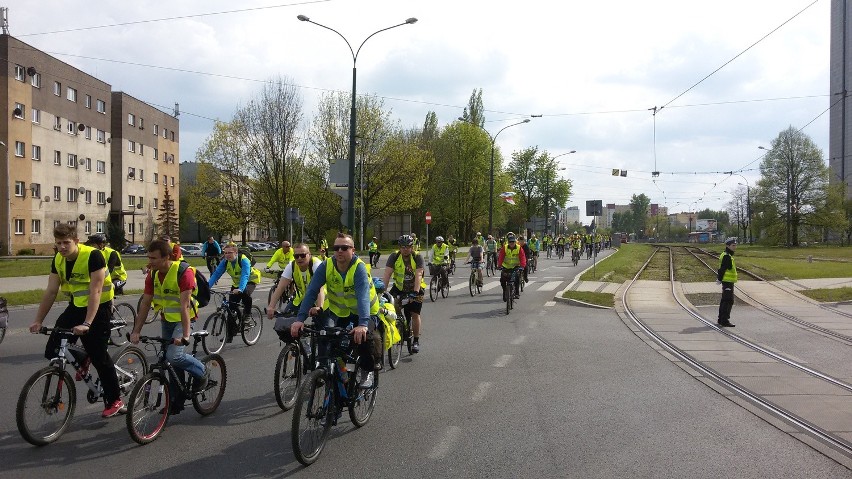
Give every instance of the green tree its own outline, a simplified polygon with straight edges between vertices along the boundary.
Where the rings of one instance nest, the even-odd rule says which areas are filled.
[[[160,212],[158,216],[159,231],[160,235],[168,235],[169,237],[173,237],[179,233],[179,227],[177,214],[174,201],[171,196],[168,185],[165,185],[164,196],[161,202]]]
[[[630,229],[624,230],[636,233],[639,237],[643,237],[646,230],[647,232],[647,221],[650,204],[650,198],[643,193],[639,194],[640,195],[633,194],[630,203],[630,219],[629,221]]]
[[[341,223],[340,219],[343,212],[340,203],[340,196],[331,190],[328,180],[328,163],[320,160],[314,160],[306,163],[303,179],[299,184],[295,194],[300,208],[300,213],[305,219],[305,232],[313,244],[318,244],[329,230],[338,230]]]
[[[485,118],[484,113],[484,107],[482,97],[482,88],[478,89],[474,89],[469,99],[468,104],[465,108],[462,115],[462,119],[467,122],[482,128],[484,127]]]

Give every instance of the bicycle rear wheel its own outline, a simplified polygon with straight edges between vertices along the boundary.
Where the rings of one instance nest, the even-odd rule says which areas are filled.
[[[310,373],[299,388],[297,401],[295,405],[292,418],[291,437],[293,452],[299,462],[305,465],[309,465],[316,461],[325,446],[336,412],[334,402],[333,385],[329,382],[324,369],[317,369]]]
[[[430,299],[433,303],[437,299],[438,295],[438,275],[432,277],[429,285]]]
[[[440,282],[441,287],[440,289],[441,295],[443,298],[447,298],[449,293],[450,287],[449,281],[448,278],[446,279],[442,279]]]
[[[475,273],[471,273],[471,274],[469,278],[469,291],[472,298],[475,295],[476,289],[476,277]]]
[[[42,446],[55,441],[63,434],[70,424],[74,414],[76,403],[76,390],[75,385],[69,373],[55,366],[48,366],[38,371],[27,380],[19,396],[16,409],[16,420],[18,429],[23,438],[32,445]]]
[[[208,317],[204,324],[203,330],[208,331],[209,335],[202,337],[202,347],[206,354],[212,354],[219,353],[223,348],[225,343],[227,332],[227,322],[225,314],[218,312]]]
[[[402,337],[405,334],[404,330],[404,326],[402,320],[397,319],[395,324],[398,331],[401,337],[401,340],[397,342],[391,345],[391,346],[388,350],[388,362],[392,370],[398,368],[399,361],[401,357],[403,345],[405,341],[405,337]]]
[[[360,427],[364,426],[370,418],[374,409],[377,395],[379,376],[379,371],[372,371],[373,377],[373,382],[371,386],[362,389],[359,382],[352,385],[350,395],[349,414],[350,418],[355,426]],[[351,382],[360,377],[361,371],[360,361],[356,361],[356,365],[355,372],[350,381]]]
[[[148,363],[143,351],[137,347],[133,346],[128,346],[113,355],[113,360],[121,394],[126,397],[130,395],[136,383],[144,376],[148,369]]]
[[[1,344],[5,336],[7,328],[3,327],[4,328],[0,328],[0,342]]]
[[[506,314],[508,315],[513,307],[514,295],[514,284],[511,282],[507,282],[506,301]]]
[[[148,314],[145,319],[145,324],[149,324],[156,320],[158,315],[156,310],[153,306],[149,310]],[[137,300],[137,304],[136,311],[141,309],[142,298],[141,295],[138,301]],[[134,316],[135,319],[135,313]]]
[[[227,376],[227,372],[225,363],[222,357],[217,354],[212,354],[201,359],[208,373],[208,380],[207,384],[202,391],[192,394],[192,403],[195,410],[200,414],[204,416],[210,415],[217,409],[220,404],[226,388]]]
[[[291,343],[285,343],[277,358],[274,377],[274,391],[276,400],[280,408],[285,411],[291,409],[295,403],[298,390],[301,380],[303,374],[302,355],[297,344]]]
[[[251,315],[243,320],[241,331],[241,335],[244,343],[249,346],[254,345],[258,340],[262,332],[263,326],[263,314],[258,306],[253,306],[251,310]]]
[[[114,305],[110,320],[112,325],[109,343],[115,346],[124,346],[128,341],[126,328],[128,325],[132,326],[135,319],[136,312],[131,304],[127,303],[119,303]]]
[[[145,375],[135,386],[129,398],[126,419],[126,425],[131,438],[136,442],[143,445],[155,441],[165,427],[170,413],[171,400],[169,386],[167,377],[162,372],[154,372]]]

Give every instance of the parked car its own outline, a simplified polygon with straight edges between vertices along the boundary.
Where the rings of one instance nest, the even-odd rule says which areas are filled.
[[[182,245],[181,248],[182,251],[185,256],[202,256],[202,251],[201,246],[194,244],[188,244],[186,245]]]
[[[144,246],[139,244],[131,244],[122,249],[122,254],[145,254],[146,250]]]

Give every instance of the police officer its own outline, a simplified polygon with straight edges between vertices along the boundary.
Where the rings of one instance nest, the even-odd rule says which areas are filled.
[[[721,327],[736,327],[730,321],[730,315],[734,300],[734,284],[737,280],[737,272],[733,256],[736,250],[737,240],[735,237],[729,237],[725,243],[726,247],[724,252],[720,256],[720,266],[717,275],[717,284],[722,284],[722,297],[720,303],[717,324]]]

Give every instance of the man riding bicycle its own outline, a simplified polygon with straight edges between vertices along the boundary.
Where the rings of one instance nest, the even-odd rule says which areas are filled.
[[[526,259],[532,258],[532,251],[531,249],[525,240],[524,236],[520,236],[518,239],[518,243],[522,249]],[[528,277],[529,269],[529,261],[526,261],[523,268],[523,279],[525,283],[529,283]]]
[[[92,246],[102,251],[107,265],[108,278],[112,282],[114,289],[114,294],[120,295],[123,294],[123,288],[126,284],[127,280],[127,273],[125,269],[119,252],[108,246],[105,235],[98,233],[90,236],[87,243]]]
[[[498,268],[502,268],[500,280],[501,287],[505,292],[506,284],[509,279],[510,275],[515,274],[514,269],[522,269],[526,267],[526,258],[523,249],[517,243],[516,236],[511,232],[507,234],[507,245],[500,249],[498,257]],[[519,281],[515,280],[515,285],[514,298],[519,300]]]
[[[498,244],[491,234],[489,234],[485,243],[485,247],[486,259],[490,259],[491,263],[495,265],[497,264],[497,254]],[[479,243],[475,238],[474,240],[478,245],[482,246],[482,243]]]
[[[378,261],[380,256],[379,247],[377,241],[377,237],[374,236],[370,242],[368,243],[369,263],[371,267],[378,264]]]
[[[215,269],[222,252],[221,246],[219,244],[212,236],[209,236],[206,242],[202,246],[202,255],[206,260],[207,268],[211,274]]]
[[[438,235],[435,239],[435,243],[431,249],[431,263],[438,269],[438,273],[441,277],[445,284],[448,284],[449,246],[444,243],[444,238]]]
[[[289,241],[284,240],[280,243],[280,247],[274,253],[266,265],[265,272],[271,272],[271,267],[275,264],[277,264],[279,268],[278,274],[278,278],[280,278],[284,269],[285,269],[288,264],[292,263],[294,259],[293,250]]]
[[[453,235],[449,235],[447,239],[447,244],[449,245],[450,255],[450,262],[454,264],[458,250],[458,242]]]
[[[235,296],[241,298],[243,309],[243,317],[249,317],[251,313],[252,299],[251,295],[261,280],[261,274],[259,270],[251,266],[250,260],[244,255],[239,253],[237,245],[231,241],[224,247],[224,255],[225,261],[220,262],[216,270],[212,273],[208,283],[211,289],[226,271],[232,279],[232,285],[230,291],[232,298]],[[234,331],[238,325],[232,324],[228,326]]]
[[[191,354],[186,354],[185,349],[188,344],[192,327],[190,322],[197,318],[198,305],[192,294],[197,291],[194,268],[190,266],[181,267],[181,262],[171,261],[168,243],[156,239],[149,245],[147,254],[150,270],[145,282],[145,288],[129,340],[134,344],[139,344],[139,337],[152,303],[162,316],[161,327],[161,337],[173,339],[166,349],[166,359],[178,369],[177,373],[182,376],[184,370],[194,376],[193,387],[194,391],[203,390],[207,383],[209,373],[203,364]],[[170,383],[169,387],[174,399],[171,403],[171,415],[179,414],[183,410],[184,401],[182,390],[177,384]]]
[[[267,317],[272,320],[275,316],[277,305],[285,292],[289,291],[291,283],[295,286],[295,295],[285,307],[282,312],[285,316],[296,315],[306,292],[307,288],[315,272],[322,262],[311,255],[308,245],[303,243],[298,243],[293,249],[294,260],[285,267],[281,275],[281,279],[277,287],[272,294],[267,308]],[[325,292],[322,288],[318,294],[315,306],[322,310],[325,298]],[[280,329],[276,327],[276,332]]]
[[[420,255],[413,252],[413,238],[409,235],[401,235],[398,241],[400,249],[389,256],[386,265],[383,282],[386,286],[393,276],[393,285],[390,291],[392,296],[399,297],[408,294],[414,294],[414,300],[403,306],[403,308],[411,320],[413,340],[412,353],[418,353],[420,349],[419,340],[421,329],[421,312],[426,284],[423,279],[424,260]]]
[[[471,268],[476,270],[477,277],[476,284],[481,287],[483,284],[483,279],[482,275],[484,255],[484,250],[482,246],[477,244],[475,239],[471,241],[471,245],[468,253],[467,262],[471,263]]]

